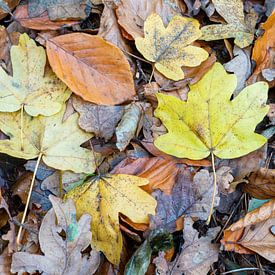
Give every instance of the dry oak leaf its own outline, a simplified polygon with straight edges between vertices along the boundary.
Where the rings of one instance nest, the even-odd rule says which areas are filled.
[[[274,198],[275,196],[275,169],[260,168],[258,171],[251,173],[251,174],[248,178],[249,183],[244,185],[243,191],[248,193],[252,196],[258,199],[267,199]]]
[[[181,68],[183,66],[195,67],[199,65],[208,58],[208,53],[203,49],[195,46],[189,45],[201,36],[201,32],[199,28],[199,23],[197,20],[176,15],[171,20],[166,29],[164,26],[161,17],[157,14],[151,14],[146,20],[144,26],[144,38],[139,37],[134,40],[137,48],[148,61],[155,62],[154,66],[157,70],[166,76],[166,77],[176,81],[184,78],[184,74]]]
[[[48,14],[47,10],[42,14],[36,17],[30,17],[28,13],[28,5],[19,5],[16,9],[14,13],[14,15],[15,19],[19,22],[22,27],[28,28],[36,30],[58,30],[66,26],[70,26],[78,24],[78,22],[74,21],[68,21],[70,20],[65,21],[55,22],[50,20]]]
[[[123,28],[124,32],[126,38],[131,39],[143,36],[143,29],[144,23],[146,19],[150,14],[155,13],[159,14],[163,21],[165,26],[174,15],[181,13],[180,7],[182,5],[179,0],[173,0],[173,2],[164,0],[153,0],[149,1],[145,0],[119,0],[117,4],[116,14],[118,19],[118,24]]]
[[[245,19],[243,9],[243,0],[230,0],[232,1],[224,0],[212,0],[213,3],[218,13],[225,19],[228,24],[219,24],[209,25],[201,28],[202,34],[201,40],[211,41],[214,40],[230,38],[235,38],[234,43],[241,48],[247,47],[253,42],[254,36],[254,31],[256,23],[257,17],[255,13],[250,13]]]
[[[272,233],[271,229],[275,222],[275,199],[273,199],[268,202],[264,204],[260,207],[252,211],[247,213],[246,216],[230,226],[229,228],[224,231],[224,237],[221,242],[224,246],[225,250],[230,251],[234,251],[238,253],[245,254],[252,254],[255,252],[267,259],[273,263],[275,262],[275,239]]]
[[[138,187],[143,186],[149,183],[148,180],[134,176],[128,175],[118,174],[90,181],[74,189],[67,194],[65,198],[72,198],[75,203],[77,211],[77,217],[88,212],[92,217],[91,229],[92,231],[92,244],[95,249],[103,252],[109,261],[117,266],[120,260],[120,256],[122,249],[122,236],[119,227],[119,213],[123,214],[135,223],[149,223],[148,214],[155,214],[156,203],[155,199]]]
[[[62,111],[50,117],[45,117],[39,116],[34,118],[24,113],[23,122],[21,125],[21,116],[20,111],[12,113],[0,113],[0,130],[7,135],[10,139],[0,141],[0,152],[19,158],[28,159],[35,159],[42,153],[42,159],[47,165],[56,169],[65,170],[70,170],[76,173],[93,173],[95,169],[95,162],[93,154],[90,150],[80,147],[81,144],[90,139],[93,135],[85,132],[79,128],[77,123],[78,117],[77,112],[72,115],[64,122],[62,121],[64,112],[64,106]],[[21,138],[21,126],[23,124],[22,134],[22,141]]]
[[[81,33],[71,33],[53,38],[47,41],[47,53],[51,67],[58,77],[68,85],[73,92],[80,96],[85,100],[98,104],[107,105],[116,105],[133,99],[135,95],[134,83],[129,64],[126,58],[123,54],[120,49],[98,36]]]
[[[54,0],[56,1],[48,0],[28,0],[28,12],[31,17],[38,17],[46,11],[48,11],[49,19],[53,21],[70,20],[79,20],[84,19],[90,14],[86,14],[85,10],[90,1],[88,0]]]
[[[204,76],[200,81],[195,84],[190,86],[187,103],[172,96],[165,95],[159,93],[157,96],[159,104],[155,114],[163,123],[168,130],[168,133],[158,137],[154,143],[157,148],[166,153],[180,158],[199,159],[206,158],[211,152],[219,158],[236,158],[255,150],[260,147],[266,142],[266,138],[253,132],[256,126],[268,112],[268,106],[265,105],[267,99],[268,85],[264,82],[259,82],[249,86],[242,90],[237,97],[232,100],[230,98],[237,84],[236,76],[232,74],[227,74],[223,67],[220,63],[216,63]]]
[[[182,252],[179,257],[176,261],[170,264],[170,268],[172,268],[172,275],[179,275],[183,274],[187,275],[208,274],[211,265],[218,260],[219,248],[219,244],[211,243],[211,241],[215,238],[219,231],[221,227],[216,227],[208,229],[207,235],[199,238],[199,233],[193,227],[193,220],[189,217],[185,217],[184,224],[183,237],[185,241],[182,248]]]
[[[50,116],[60,111],[64,102],[68,99],[71,93],[63,82],[57,78],[51,70],[44,73],[46,62],[46,55],[44,50],[42,47],[38,47],[33,40],[29,38],[27,34],[22,34],[19,39],[19,46],[11,46],[11,58],[13,69],[13,76],[8,75],[1,66],[0,71],[0,112],[15,112],[22,108],[31,116],[36,116],[40,114],[46,116]]]
[[[21,274],[28,272],[32,274],[38,271],[48,275],[60,275],[64,274],[77,275],[79,274],[84,275],[94,274],[98,267],[100,262],[100,256],[98,252],[92,250],[89,255],[83,256],[81,252],[89,246],[91,239],[90,225],[91,219],[90,215],[84,213],[77,222],[76,218],[76,210],[72,200],[68,200],[64,203],[59,199],[51,195],[49,198],[53,206],[53,207],[45,216],[42,222],[39,232],[39,241],[41,250],[44,255],[37,255],[24,252],[17,252],[13,254],[11,270],[13,273],[17,272]],[[61,230],[65,231],[66,236],[64,239],[60,234]]]

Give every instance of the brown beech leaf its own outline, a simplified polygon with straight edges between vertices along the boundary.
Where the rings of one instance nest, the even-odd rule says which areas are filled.
[[[47,41],[47,52],[50,64],[53,70],[61,80],[63,80],[71,89],[75,93],[79,95],[85,100],[98,104],[107,105],[113,105],[122,103],[133,99],[135,95],[134,83],[129,64],[120,49],[98,36],[81,33],[73,33],[56,37]]]
[[[50,20],[54,21],[69,20],[67,19],[74,20],[78,20],[85,19],[88,14],[86,14],[85,10],[87,6],[88,0],[54,0],[56,1],[48,0],[29,0],[28,11],[30,17],[37,17],[46,11],[48,12]]]
[[[209,228],[206,236],[199,237],[199,233],[193,227],[193,222],[190,217],[186,217],[184,223],[183,237],[185,241],[182,250],[182,252],[179,257],[176,261],[176,263],[172,262],[170,265],[170,269],[172,268],[171,274],[176,275],[182,275],[180,274],[189,275],[208,274],[211,265],[218,260],[219,248],[219,244],[211,243],[211,242],[216,236],[220,229],[220,227]]]
[[[244,185],[243,191],[248,193],[252,196],[258,199],[266,199],[275,198],[275,169],[271,169],[261,168],[261,169],[255,172],[251,173],[251,174],[248,179],[249,183]]]
[[[19,4],[19,0],[5,0],[0,1],[0,20],[6,17],[11,11],[12,10]]]
[[[118,22],[121,27],[126,31],[129,36],[125,37],[131,39],[143,36],[143,26],[146,19],[150,14],[155,13],[160,15],[164,24],[167,25],[169,21],[172,17],[180,12],[180,1],[176,0],[173,4],[167,1],[163,0],[149,0],[151,1],[143,0],[122,0],[118,2],[116,12],[118,18]]]
[[[224,231],[224,237],[221,242],[224,246],[225,250],[232,251],[243,254],[253,254],[254,251],[263,257],[274,263],[275,261],[275,239],[272,233],[271,229],[275,222],[275,200],[274,198],[260,207],[252,211],[247,213],[246,216],[230,226],[229,228]]]
[[[60,29],[64,26],[71,26],[77,24],[77,22],[75,21],[68,21],[54,22],[50,20],[47,11],[37,17],[30,17],[28,13],[28,5],[19,5],[16,9],[14,13],[15,19],[20,22],[20,23],[23,27],[32,29],[37,30],[56,30]]]
[[[106,106],[93,104],[85,101],[78,97],[73,97],[73,105],[75,109],[80,115],[78,123],[81,128],[86,131],[94,133],[96,137],[104,138],[106,142],[113,136],[116,127],[118,123],[121,119],[124,113],[124,106]]]
[[[135,175],[147,179],[151,182],[149,184],[142,187],[142,189],[150,193],[157,189],[161,190],[167,194],[171,194],[180,166],[175,161],[163,159],[162,157],[146,157],[134,159],[128,157],[119,163],[111,172],[113,174],[124,174]]]

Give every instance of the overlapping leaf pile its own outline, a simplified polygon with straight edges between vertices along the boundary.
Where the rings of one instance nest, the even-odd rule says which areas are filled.
[[[242,271],[246,262],[258,272],[271,271],[274,261],[274,145],[274,67],[274,8],[269,1],[236,0],[232,1],[128,0],[113,1],[101,0],[15,1],[0,1],[0,19],[5,18],[0,29],[0,174],[1,186],[0,201],[2,248],[0,252],[0,273],[18,272],[18,274],[39,272],[52,275],[67,274],[203,274]],[[242,253],[244,261],[231,253]]]

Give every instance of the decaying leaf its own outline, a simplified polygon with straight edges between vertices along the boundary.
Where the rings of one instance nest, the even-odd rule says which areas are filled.
[[[141,116],[142,110],[142,105],[138,103],[133,103],[127,106],[126,106],[124,110],[125,110],[120,122],[116,128],[115,132],[116,134],[117,140],[116,145],[119,150],[122,151],[125,149],[130,142],[133,137],[135,136],[138,124],[139,121]]]
[[[28,159],[33,159],[38,157],[41,152],[43,156],[42,159],[47,165],[56,169],[73,171],[77,173],[93,173],[95,169],[95,162],[93,154],[90,150],[80,147],[81,144],[90,139],[94,135],[84,132],[77,126],[78,114],[76,113],[72,115],[64,122],[62,122],[64,111],[64,107],[63,110],[55,115],[50,117],[41,117],[33,118],[25,114],[23,117],[24,122],[23,123],[22,135],[23,139],[21,141],[21,120],[20,111],[13,113],[0,113],[0,128],[10,139],[0,141],[0,152],[19,158]]]
[[[66,83],[71,90],[86,100],[98,104],[113,105],[122,103],[133,99],[135,92],[132,74],[131,73],[129,63],[119,48],[107,42],[99,36],[94,36],[83,33],[71,33],[73,34],[62,35],[51,39],[47,41],[47,53],[51,66],[58,77]]]
[[[168,96],[160,93],[157,96],[159,104],[154,114],[163,122],[164,126],[168,129],[168,133],[161,136],[154,141],[157,148],[166,153],[182,158],[187,157],[191,159],[201,159],[207,157],[211,152],[220,158],[236,158],[246,154],[260,147],[266,142],[266,138],[258,134],[254,133],[255,126],[261,121],[268,111],[268,106],[265,105],[267,98],[268,85],[264,82],[258,82],[243,89],[237,97],[230,101],[230,97],[236,86],[236,76],[226,73],[222,65],[217,62],[204,76],[200,81],[195,84],[190,86],[190,90],[187,103],[172,96]]]
[[[94,133],[96,137],[104,138],[107,142],[112,137],[115,132],[116,127],[118,123],[121,119],[124,113],[124,106],[106,106],[93,104],[85,101],[78,97],[74,97],[73,101],[73,105],[76,110],[80,115],[78,123],[80,127],[84,130],[88,132]]]
[[[190,275],[207,274],[209,270],[211,265],[218,260],[219,244],[211,243],[211,242],[216,236],[220,229],[220,227],[210,228],[207,233],[207,235],[199,238],[199,233],[193,227],[193,220],[189,217],[185,217],[183,235],[185,241],[182,250],[182,252],[179,257],[176,261],[176,263],[171,263],[170,266],[172,268],[172,274],[179,275],[183,274]]]
[[[13,273],[18,272],[21,274],[24,272],[32,273],[38,270],[40,272],[50,275],[58,275],[65,274],[76,275],[81,274],[85,275],[94,274],[98,267],[100,262],[100,257],[99,253],[92,250],[89,255],[82,256],[81,252],[90,245],[91,237],[90,227],[91,217],[87,214],[83,214],[77,222],[76,217],[76,211],[72,200],[68,200],[64,203],[59,199],[53,196],[49,197],[54,208],[47,212],[42,222],[39,233],[40,248],[44,255],[37,255],[24,252],[17,252],[13,254],[11,270]],[[66,236],[64,239],[60,234],[61,229],[65,232]],[[57,216],[57,225],[55,220]]]
[[[88,15],[85,11],[89,0],[54,0],[56,1],[48,0],[28,0],[28,12],[31,17],[36,17],[43,13],[47,10],[50,20],[54,21],[67,20],[76,20],[85,19]]]
[[[146,59],[152,62],[155,62],[155,68],[168,78],[175,80],[179,80],[184,78],[184,74],[181,68],[183,66],[195,67],[208,58],[208,54],[204,49],[189,45],[201,36],[201,32],[199,28],[199,23],[196,19],[182,17],[177,15],[173,17],[166,28],[164,26],[161,17],[157,14],[151,14],[146,20],[144,26],[144,38],[139,37],[134,40],[137,48],[143,55]]]
[[[10,14],[13,9],[19,4],[19,0],[0,0],[0,20],[4,18],[9,14]]]
[[[230,226],[229,228],[224,231],[224,237],[222,242],[226,251],[234,251],[238,253],[253,254],[254,251],[263,257],[274,263],[275,261],[275,239],[273,234],[271,230],[270,230],[275,223],[275,199],[274,199],[264,204],[260,207],[252,211],[247,213],[246,216]]]
[[[156,206],[156,201],[139,187],[148,184],[148,180],[134,176],[119,174],[99,179],[95,179],[84,184],[74,189],[67,194],[65,198],[72,198],[75,203],[78,217],[84,213],[89,213],[92,217],[91,229],[93,234],[92,239],[92,243],[96,250],[102,251],[110,262],[117,265],[120,260],[120,256],[122,248],[122,236],[119,229],[119,218],[118,214],[121,213],[136,223],[149,223],[148,213],[154,215]]]
[[[251,14],[245,18],[243,11],[243,0],[233,0],[229,1],[225,0],[212,0],[213,3],[217,12],[225,19],[228,24],[219,24],[209,25],[202,28],[202,35],[201,39],[208,41],[229,38],[235,38],[234,43],[241,48],[247,47],[253,42],[254,36],[254,30],[256,23],[257,18],[256,14]]]
[[[270,169],[262,168],[256,172],[251,173],[251,174],[248,179],[249,183],[244,185],[243,191],[247,192],[252,196],[259,199],[265,199],[274,198],[275,196],[275,169]]]
[[[7,275],[11,275],[12,273],[10,272],[11,262],[11,255],[9,255],[8,249],[7,246],[1,254],[0,257],[0,274]]]
[[[28,5],[19,5],[16,9],[14,13],[15,18],[23,27],[32,29],[37,30],[58,30],[62,28],[64,26],[71,26],[77,24],[77,22],[75,21],[68,21],[70,20],[65,21],[55,22],[50,20],[48,14],[47,10],[42,14],[36,17],[30,17],[28,13]]]
[[[162,0],[153,0],[149,1],[145,0],[120,0],[117,4],[116,15],[117,13],[118,21],[119,25],[127,32],[127,38],[135,38],[143,36],[143,29],[144,23],[148,16],[154,13],[159,14],[164,24],[167,25],[171,18],[175,15],[180,13],[180,1],[177,0],[172,3],[170,1]]]
[[[21,34],[19,41],[19,46],[11,46],[11,57],[13,69],[13,76],[10,76],[0,67],[0,112],[14,112],[22,108],[29,114],[33,116],[41,115],[49,116],[59,112],[62,108],[62,104],[67,100],[71,93],[67,88],[51,71],[47,71],[44,76],[44,72],[46,61],[46,55],[44,49],[41,47],[37,47],[34,41],[29,38],[27,34]]]

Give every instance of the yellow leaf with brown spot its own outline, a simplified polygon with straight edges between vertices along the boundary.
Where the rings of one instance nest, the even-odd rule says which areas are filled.
[[[148,223],[149,221],[148,214],[155,214],[156,203],[155,199],[138,187],[143,186],[150,182],[146,179],[135,176],[121,174],[117,174],[95,180],[97,179],[85,183],[69,192],[66,196],[66,198],[71,198],[75,203],[77,211],[77,215],[79,217],[85,213],[91,214],[92,218],[91,226],[92,232],[92,244],[95,249],[103,252],[109,261],[117,266],[120,260],[120,256],[122,249],[122,237],[119,226],[119,213],[124,215],[136,223]]]
[[[201,34],[199,27],[199,23],[196,19],[182,17],[177,15],[173,17],[166,28],[164,26],[161,17],[157,14],[151,14],[146,20],[144,26],[144,38],[139,37],[134,40],[137,48],[147,60],[155,63],[155,68],[168,78],[176,81],[184,78],[184,74],[181,68],[183,66],[195,67],[208,58],[208,53],[203,49],[189,44],[200,38]]]
[[[257,19],[256,13],[250,13],[245,19],[243,9],[243,0],[213,0],[213,3],[217,11],[225,20],[228,24],[215,24],[206,26],[201,28],[202,34],[201,40],[209,41],[230,38],[235,38],[234,42],[238,47],[243,48],[249,46],[253,42],[254,36],[254,32]]]
[[[265,105],[267,99],[268,87],[267,83],[263,82],[258,82],[245,88],[233,100],[229,100],[237,84],[237,80],[235,74],[228,74],[220,63],[216,63],[204,76],[200,81],[195,84],[190,86],[187,103],[175,97],[166,95],[160,93],[157,95],[158,101],[158,107],[154,113],[160,119],[169,132],[155,139],[155,146],[160,150],[166,153],[180,158],[201,159],[208,157],[211,152],[220,158],[230,159],[239,157],[257,149],[263,145],[266,141],[265,137],[254,132],[256,126],[268,112],[268,106]]]

